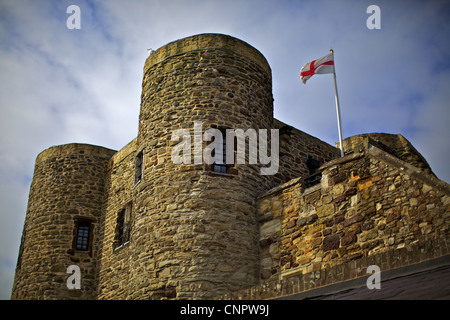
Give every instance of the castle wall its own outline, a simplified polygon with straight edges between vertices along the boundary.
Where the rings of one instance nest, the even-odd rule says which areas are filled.
[[[99,249],[99,243],[101,231],[100,224],[108,159],[116,152],[102,147],[83,144],[69,144],[49,148],[39,154],[36,160],[34,174],[30,190],[27,212],[23,232],[22,240],[12,293],[12,299],[91,299],[95,298],[96,272],[96,262],[95,258]],[[76,225],[80,221],[90,222],[91,230],[89,247],[88,251],[77,251],[74,244]],[[80,267],[81,277],[81,288],[77,290],[69,290],[65,282],[69,276],[66,271],[71,264]]]
[[[310,170],[307,165],[308,156],[318,161],[320,165],[337,158],[340,156],[340,150],[321,140],[286,124],[274,118],[274,126],[280,130],[280,167],[279,171],[274,178],[277,185],[282,184],[292,179],[300,177],[304,178],[310,176]]]
[[[135,138],[112,157],[108,164],[104,208],[103,207],[104,216],[101,227],[103,231],[101,239],[100,249],[98,255],[98,286],[97,299],[126,299],[128,292],[127,284],[129,280],[130,270],[130,255],[128,242],[120,246],[115,244],[116,238],[117,219],[120,211],[126,208],[127,205],[132,205],[134,181],[136,146],[137,139]],[[133,230],[133,224],[130,229]]]
[[[448,185],[423,171],[374,146],[367,146],[358,152],[330,162],[321,168],[323,175],[321,184],[305,189],[300,178],[270,191],[261,198],[258,207],[258,218],[260,222],[260,243],[262,250],[262,280],[277,280],[337,267],[353,261],[377,257],[381,254],[393,252],[391,256],[401,256],[403,265],[408,263],[404,250],[411,252],[410,264],[449,253],[445,241],[449,237],[450,225],[450,189]],[[387,263],[383,263],[383,270],[396,267],[396,258]],[[343,281],[343,279],[332,278],[336,281]]]

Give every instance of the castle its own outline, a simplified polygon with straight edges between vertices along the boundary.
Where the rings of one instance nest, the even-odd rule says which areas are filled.
[[[340,157],[339,149],[275,119],[273,113],[271,69],[263,55],[253,47],[238,39],[222,34],[202,34],[171,42],[150,54],[144,65],[138,136],[119,151],[86,144],[70,144],[51,147],[41,152],[36,159],[11,299],[210,299],[235,298],[254,299],[282,297],[365,276],[369,265],[377,265],[383,271],[449,257],[450,189],[448,184],[436,178],[425,160],[402,135],[375,133],[355,136],[344,140],[345,157]],[[272,175],[261,175],[263,163],[249,163],[247,154],[245,164],[201,163],[174,164],[171,153],[177,144],[172,135],[176,129],[185,129],[193,135],[195,121],[201,121],[203,131],[213,127],[224,133],[228,129],[278,129],[279,139],[278,172]],[[70,288],[67,283],[69,265],[80,269],[80,288]],[[236,145],[222,152],[236,152]],[[203,148],[209,142],[200,140]]]

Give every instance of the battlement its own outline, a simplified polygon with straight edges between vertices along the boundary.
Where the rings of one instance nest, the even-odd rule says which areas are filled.
[[[271,76],[271,69],[266,59],[258,50],[241,40],[227,35],[221,34],[206,33],[188,37],[171,42],[151,53],[145,62],[144,71],[156,64],[161,62],[169,58],[184,54],[192,51],[203,50],[215,50],[219,49],[228,50],[241,55],[249,59],[254,61],[267,72],[267,75]]]
[[[367,134],[362,134],[347,138],[343,141],[345,154],[365,149],[370,144],[377,146],[396,157],[407,162],[428,173],[434,175],[429,165],[426,160],[414,147],[407,139],[400,134],[374,133]]]
[[[63,156],[74,155],[87,155],[107,159],[111,158],[112,155],[116,153],[116,151],[100,146],[91,145],[89,144],[72,143],[63,145],[53,146],[43,151],[37,156],[36,163],[38,163],[59,157]]]
[[[367,277],[367,268],[374,264],[384,272],[446,256],[450,255],[449,236],[450,189],[449,185],[420,169],[370,143],[359,144],[355,151],[321,166],[322,177],[321,183],[308,188],[302,179],[295,179],[261,195],[258,202],[258,220],[260,225],[261,267],[261,283],[257,286],[222,296],[221,299],[270,299],[299,294],[309,298],[308,291],[351,280]],[[359,142],[368,140],[368,134],[350,140]],[[384,138],[397,138],[385,134]]]

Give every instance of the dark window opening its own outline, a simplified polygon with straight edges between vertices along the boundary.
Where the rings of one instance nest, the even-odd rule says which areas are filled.
[[[117,216],[114,243],[114,249],[119,247],[129,242],[130,235],[131,229],[131,203],[126,205],[123,209],[119,211]]]
[[[226,162],[226,135],[223,134],[223,131],[222,133],[223,139],[223,143],[222,150],[219,150],[215,149],[214,152],[214,157],[215,161],[213,164],[213,171],[215,172],[222,173],[226,173],[228,172],[228,168]],[[217,163],[215,162],[220,162],[221,159],[223,163]]]
[[[77,231],[76,240],[76,244],[75,249],[78,251],[88,251],[89,249],[90,232],[91,224],[90,222],[80,221],[78,221]]]
[[[223,127],[218,127],[212,124],[211,127],[217,129],[221,132],[222,136],[222,146],[215,144],[214,148],[211,152],[211,156],[213,157],[213,164],[206,164],[205,168],[213,175],[216,174],[231,177],[235,176],[239,173],[235,166],[237,147],[237,138],[233,132],[229,132],[233,138],[228,141],[228,148],[229,148],[228,152],[233,152],[229,156],[230,163],[227,163],[227,128]],[[229,147],[231,143],[232,148]],[[212,139],[215,139],[214,135]],[[212,140],[213,143],[216,140]]]
[[[307,157],[306,164],[309,170],[309,174],[311,175],[315,174],[317,170],[320,166],[320,162],[312,157],[313,156],[309,155]]]
[[[309,176],[304,179],[305,187],[308,188],[320,183],[322,177],[322,173],[318,170],[320,166],[320,162],[317,160],[312,157],[314,156],[308,155],[307,157],[306,164],[309,170]]]
[[[139,182],[142,179],[143,175],[143,150],[141,150],[137,155],[135,161],[135,184]]]

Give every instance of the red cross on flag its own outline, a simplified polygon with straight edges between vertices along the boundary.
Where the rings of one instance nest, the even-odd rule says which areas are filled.
[[[300,74],[301,81],[305,84],[307,80],[315,74],[325,74],[334,72],[334,65],[333,52],[321,58],[305,64],[301,69]]]

